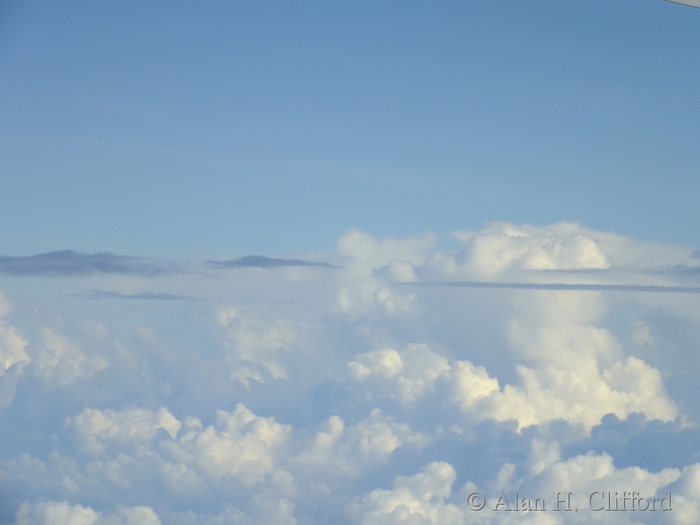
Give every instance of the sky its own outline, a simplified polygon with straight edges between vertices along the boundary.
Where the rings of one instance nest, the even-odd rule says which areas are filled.
[[[693,227],[698,219],[698,177],[699,90],[697,13],[691,8],[656,0],[441,2],[439,7],[422,2],[285,3],[277,2],[63,2],[3,2],[0,26],[0,130],[4,191],[2,207],[4,253],[25,255],[66,248],[171,257],[327,252],[350,226],[385,236],[403,237],[428,230],[444,234],[460,228],[477,229],[499,220],[542,225],[565,220],[646,240],[697,245]]]
[[[700,523],[700,247],[697,236],[700,219],[700,9],[658,0],[374,2],[8,1],[0,2],[0,446],[0,525],[322,525],[446,525],[689,524]],[[529,513],[507,509],[540,499],[545,508]],[[560,494],[571,495],[571,511],[562,507]]]

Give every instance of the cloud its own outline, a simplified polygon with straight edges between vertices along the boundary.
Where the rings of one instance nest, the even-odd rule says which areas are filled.
[[[653,472],[635,467],[617,469],[608,454],[597,455],[590,453],[566,459],[559,459],[557,449],[539,440],[534,440],[529,460],[534,467],[520,473],[515,464],[505,463],[492,479],[480,486],[469,480],[461,487],[454,487],[459,474],[454,466],[446,462],[430,462],[414,475],[394,477],[391,489],[378,488],[354,499],[345,506],[345,515],[350,522],[365,525],[409,524],[424,525],[455,525],[460,524],[507,525],[524,523],[534,525],[562,525],[566,523],[598,523],[628,525],[647,523],[692,523],[700,514],[696,496],[700,493],[700,464],[691,465],[682,470],[670,469]],[[648,500],[665,497],[664,507],[669,507],[668,493],[672,493],[673,512],[598,512],[594,510],[605,506],[601,493],[618,494],[622,506],[623,491]],[[521,509],[530,505],[544,510],[540,512],[514,512],[516,497]],[[470,508],[468,501],[474,505],[484,502],[480,511]],[[476,494],[478,499],[466,499],[471,494]],[[615,510],[615,499],[613,495],[611,509]],[[629,498],[625,503],[628,507],[632,504]],[[468,466],[462,469],[468,474]]]
[[[450,464],[443,462],[432,462],[423,468],[421,472],[412,476],[400,476],[395,478],[392,489],[388,490],[378,489],[346,505],[346,514],[351,522],[366,525],[389,525],[396,524],[429,525],[433,524],[454,525],[468,523],[466,511],[454,504],[444,502],[450,495],[456,476],[455,470]]]
[[[24,362],[29,362],[30,359],[25,350],[27,342],[17,330],[12,327],[0,322],[0,377],[10,368],[14,365]]]
[[[90,300],[111,299],[151,300],[170,301],[196,301],[197,299],[191,297],[166,293],[150,292],[144,292],[133,294],[123,294],[118,292],[97,290],[90,290],[72,294],[70,295],[73,297],[78,297]]]
[[[420,447],[429,444],[429,439],[419,433],[414,433],[408,425],[395,423],[392,418],[383,414],[376,407],[370,413],[368,418],[348,427],[340,416],[332,416],[322,424],[320,429],[307,443],[304,451],[292,461],[298,466],[315,467],[321,470],[330,470],[333,475],[358,476],[362,471],[386,462],[391,454],[405,443]]]
[[[433,274],[451,274],[462,278],[477,277],[483,278],[516,270],[563,270],[608,269],[611,265],[611,259],[596,236],[571,223],[561,223],[546,227],[521,226],[508,223],[493,223],[480,232],[456,232],[455,236],[463,243],[463,248],[456,254],[435,254],[427,261],[426,270]]]
[[[192,465],[200,472],[211,478],[218,478],[229,476],[241,479],[247,486],[262,481],[267,474],[274,470],[276,453],[286,441],[291,430],[289,426],[278,424],[274,419],[257,416],[243,405],[239,403],[232,412],[217,411],[215,424],[204,428],[196,418],[185,419],[181,435],[177,440],[163,442],[162,447],[173,460],[184,465]]]
[[[446,358],[431,351],[427,345],[410,344],[405,351],[399,352],[394,349],[385,349],[369,352],[355,356],[353,361],[347,363],[352,379],[362,382],[376,378],[375,386],[386,395],[392,395],[396,393],[400,401],[407,404],[413,403],[427,392],[432,390],[436,381],[442,374],[451,369]]]
[[[165,429],[173,440],[182,425],[166,408],[161,408],[155,412],[138,408],[134,408],[120,412],[109,409],[103,411],[96,409],[85,408],[82,412],[72,418],[67,418],[65,424],[73,426],[78,434],[84,442],[84,448],[90,452],[97,453],[104,451],[107,444],[114,442],[121,444],[137,443],[151,441],[159,428]]]
[[[337,243],[338,253],[348,261],[345,272],[339,278],[340,288],[336,297],[336,309],[354,319],[368,315],[401,315],[410,314],[414,307],[415,295],[398,293],[385,283],[387,276],[396,280],[411,280],[415,278],[414,271],[415,267],[423,263],[431,252],[435,239],[431,233],[406,239],[384,239],[380,241],[367,234],[356,229],[351,229],[342,236]]]
[[[520,429],[558,419],[584,425],[588,429],[600,423],[602,417],[611,412],[622,417],[634,412],[644,412],[650,417],[667,421],[675,419],[678,410],[667,396],[659,372],[633,356],[602,370],[592,358],[569,364],[548,365],[543,368],[532,368],[521,365],[516,366],[520,383],[501,387],[498,380],[490,376],[484,366],[474,366],[470,361],[457,361],[450,365],[444,357],[432,352],[428,347],[409,346],[407,350],[401,352],[391,349],[372,352],[356,356],[348,365],[352,379],[366,384],[376,395],[398,400],[401,404],[410,406],[423,396],[436,390],[436,384],[442,387],[434,404],[454,404],[461,408],[467,417],[466,422],[493,419],[500,421],[517,421]]]
[[[459,232],[454,250],[443,250],[430,233],[399,239],[381,239],[353,228],[340,237],[334,254],[288,258],[245,257],[231,260],[169,263],[103,254],[67,254],[69,270],[33,264],[43,272],[13,275],[91,275],[101,281],[88,291],[81,279],[34,282],[7,278],[7,296],[0,296],[0,523],[192,524],[451,523],[559,525],[569,522],[554,513],[474,513],[465,505],[468,491],[483,491],[493,501],[501,490],[536,495],[558,490],[588,491],[631,488],[651,495],[671,491],[678,495],[678,511],[666,515],[667,521],[698,522],[697,380],[700,310],[691,273],[651,271],[697,264],[689,248],[646,243],[565,223],[541,227],[497,223],[477,232]],[[658,516],[597,514],[579,512],[572,523],[660,523]],[[219,271],[226,268],[288,268],[284,271]],[[314,261],[339,261],[344,271],[328,271],[330,264]],[[119,266],[117,270],[98,266],[101,257]],[[130,301],[77,301],[73,297]],[[152,264],[163,272],[142,270]]]
[[[39,254],[31,256],[0,256],[0,273],[15,276],[75,277],[83,277],[98,274],[117,274],[151,276],[162,275],[180,271],[176,266],[168,265],[139,257],[121,256],[108,252],[93,254],[85,254],[71,250],[65,250]]]
[[[670,467],[679,468],[700,460],[698,445],[700,441],[700,429],[688,427],[677,421],[663,422],[659,420],[649,420],[642,414],[634,413],[623,419],[611,414],[605,415],[599,424],[592,429],[589,437],[569,444],[564,448],[567,455],[573,456],[592,451],[599,454],[606,452],[615,458],[615,464],[619,467],[638,466],[655,471]]]
[[[41,344],[34,349],[31,365],[33,373],[44,380],[62,386],[66,386],[74,383],[80,379],[88,378],[95,373],[106,369],[110,364],[104,356],[87,354],[73,341],[49,327],[43,327],[40,332]]]
[[[63,525],[162,525],[160,520],[152,508],[140,506],[130,507],[119,506],[115,512],[106,514],[94,511],[92,508],[79,505],[71,505],[67,502],[48,501],[32,505],[28,502],[23,502],[18,511],[16,525],[50,525],[59,523]]]
[[[4,294],[0,291],[0,409],[9,406],[12,402],[15,395],[17,382],[24,371],[24,367],[32,360],[26,352],[27,341],[15,327],[8,326],[4,318],[10,313],[12,306]]]
[[[228,260],[211,260],[207,262],[212,266],[220,269],[229,268],[259,268],[268,269],[282,267],[312,267],[331,268],[336,269],[341,267],[323,262],[308,261],[297,259],[273,258],[256,255],[249,256],[244,256]]]
[[[259,417],[243,405],[238,403],[231,412],[218,409],[214,424],[205,426],[198,418],[186,416],[180,421],[164,407],[154,411],[136,407],[123,410],[86,408],[63,422],[68,442],[78,446],[69,457],[53,450],[44,460],[26,454],[2,463],[0,467],[0,482],[6,482],[9,475],[15,482],[8,490],[37,491],[44,497],[63,498],[81,496],[86,499],[99,500],[123,498],[153,506],[161,499],[196,501],[208,493],[223,497],[233,489],[246,498],[255,494],[281,498],[293,495],[296,489],[291,475],[279,467],[286,461],[284,451],[291,433],[291,426],[277,423],[272,417]]]
[[[401,282],[395,284],[414,286],[421,286],[494,289],[535,290],[561,290],[584,291],[607,291],[661,293],[686,293],[695,294],[700,293],[700,287],[645,285],[623,284],[581,284],[559,283],[525,283],[503,282],[464,281],[446,282]]]
[[[235,307],[220,307],[217,312],[217,323],[226,332],[227,359],[232,366],[231,379],[240,381],[248,387],[250,378],[261,383],[268,377],[275,379],[288,378],[288,373],[283,354],[288,353],[295,348],[299,330],[294,322],[281,316],[272,315],[264,310]]]

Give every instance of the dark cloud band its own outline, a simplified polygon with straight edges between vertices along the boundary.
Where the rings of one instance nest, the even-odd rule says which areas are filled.
[[[677,293],[696,294],[700,293],[700,287],[664,286],[624,284],[578,284],[556,283],[519,283],[497,282],[467,281],[439,281],[437,282],[403,282],[398,284],[406,285],[436,287],[455,287],[489,289],[513,289],[536,290],[561,290],[584,291],[609,291],[632,292],[671,293]]]
[[[120,299],[143,300],[179,301],[196,301],[197,299],[190,297],[165,293],[145,292],[134,294],[122,294],[118,292],[95,290],[72,294],[73,297],[79,297],[85,299],[95,300],[104,299]]]
[[[250,255],[222,261],[211,260],[207,262],[213,266],[219,268],[260,268],[267,269],[281,267],[311,267],[340,268],[331,264],[320,262],[313,262],[296,259],[273,258],[256,255]]]
[[[0,256],[0,273],[17,276],[75,277],[91,276],[98,273],[113,274],[125,274],[149,276],[160,275],[182,271],[178,268],[137,257],[121,256],[108,252],[93,254],[86,254],[70,250],[65,250],[39,254],[31,256]]]

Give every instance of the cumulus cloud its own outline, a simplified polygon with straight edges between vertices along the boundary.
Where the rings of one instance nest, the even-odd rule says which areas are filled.
[[[490,376],[484,366],[476,366],[468,361],[457,361],[450,365],[445,357],[433,352],[426,346],[412,346],[401,352],[392,349],[375,351],[356,356],[348,365],[353,380],[367,383],[377,395],[396,399],[401,403],[409,405],[433,390],[437,381],[448,387],[443,393],[445,401],[456,404],[470,417],[479,420],[490,418],[499,421],[517,421],[520,428],[559,419],[582,424],[588,429],[600,422],[603,416],[610,413],[623,417],[635,412],[644,413],[650,418],[668,421],[677,418],[677,409],[666,393],[659,372],[637,358],[629,357],[623,362],[617,362],[608,369],[599,369],[594,359],[572,360],[572,367],[547,365],[538,370],[521,365],[516,366],[521,384],[500,386],[498,380]]]
[[[378,241],[371,236],[354,228],[342,236],[338,243],[338,254],[348,260],[336,301],[337,309],[353,318],[379,313],[394,314],[411,313],[416,296],[411,293],[402,293],[392,289],[382,282],[381,276],[387,274],[400,280],[410,280],[414,278],[412,267],[425,261],[435,240],[433,234],[426,234],[422,236],[403,240],[389,239]]]
[[[455,470],[450,464],[443,462],[433,462],[424,467],[421,472],[409,477],[401,476],[395,478],[393,489],[377,489],[347,505],[346,513],[352,522],[367,525],[401,524],[408,523],[418,525],[441,524],[449,525],[467,523],[465,510],[452,503],[446,503],[445,499],[450,496],[456,476]]]
[[[65,386],[74,383],[80,379],[92,376],[94,373],[106,369],[109,363],[106,358],[98,355],[86,355],[80,346],[63,335],[56,332],[51,327],[42,327],[41,332],[41,344],[36,350],[32,365],[33,370],[36,375],[47,381],[55,383],[61,386]]]
[[[63,525],[160,525],[161,521],[151,507],[138,506],[134,507],[126,507],[120,506],[115,512],[107,514],[99,513],[88,507],[84,507],[78,504],[72,506],[67,502],[60,502],[50,501],[32,505],[28,502],[23,502],[18,511],[16,525],[50,525],[59,523]]]
[[[427,263],[424,272],[429,275],[459,277],[463,278],[478,277],[482,279],[516,270],[591,269],[605,269],[611,267],[610,259],[596,238],[582,231],[574,224],[563,223],[544,228],[527,226],[519,226],[508,223],[494,223],[481,232],[458,232],[454,235],[465,244],[463,249],[456,254],[434,254]]]
[[[186,419],[181,437],[177,440],[163,442],[162,447],[174,460],[183,464],[196,466],[201,472],[210,477],[233,476],[242,480],[246,484],[252,484],[260,481],[275,467],[275,454],[286,441],[290,430],[289,426],[278,424],[274,419],[257,416],[240,403],[232,412],[217,411],[216,424],[204,428],[198,420],[193,418]]]
[[[565,223],[541,227],[496,223],[478,232],[458,232],[455,251],[440,250],[432,233],[401,239],[378,239],[355,228],[342,235],[333,254],[293,258],[240,257],[232,260],[168,263],[103,254],[58,253],[0,260],[5,276],[90,276],[89,292],[83,280],[55,279],[33,289],[28,279],[14,279],[0,298],[0,523],[181,524],[413,523],[548,524],[577,523],[695,523],[698,518],[697,375],[700,314],[692,272],[672,269],[698,266],[690,248],[646,243]],[[580,493],[626,489],[654,496],[673,491],[675,510],[662,516],[580,512],[570,519],[550,513],[472,512],[465,501],[469,492],[484,492],[493,506],[503,492],[517,491],[540,498],[560,489]],[[129,301],[76,301],[75,297]]]
[[[23,372],[24,366],[30,362],[30,358],[27,354],[25,350],[27,342],[17,329],[7,325],[3,318],[7,316],[11,310],[11,304],[3,293],[0,291],[0,408],[3,408],[11,404],[14,398],[16,385],[18,378]]]
[[[444,372],[451,369],[446,358],[431,351],[428,345],[411,344],[402,352],[392,349],[376,350],[355,356],[355,360],[348,362],[348,368],[352,378],[357,381],[376,379],[375,384],[386,395],[397,395],[401,402],[410,404],[432,389],[437,378]]]
[[[335,473],[346,476],[356,476],[369,466],[384,463],[395,450],[405,444],[421,447],[428,444],[430,438],[413,432],[409,425],[396,423],[392,418],[383,414],[376,408],[371,411],[368,418],[348,427],[340,416],[332,416],[321,425],[321,429],[305,444],[305,450],[293,461],[298,465],[316,467],[320,469],[330,469]]]
[[[25,351],[26,341],[17,330],[12,327],[4,325],[0,325],[0,376],[7,372],[12,366],[19,363],[28,362],[29,358]]]
[[[396,476],[391,489],[378,488],[356,498],[345,506],[345,513],[350,522],[366,525],[402,523],[413,523],[422,525],[441,524],[495,524],[530,523],[534,525],[573,523],[602,523],[631,525],[641,523],[690,523],[697,515],[697,464],[683,470],[667,469],[654,473],[635,467],[616,469],[609,455],[586,454],[563,460],[556,459],[556,453],[543,449],[540,443],[534,442],[541,450],[533,455],[538,467],[520,477],[514,465],[506,463],[489,482],[480,487],[468,480],[462,488],[453,486],[458,476],[454,466],[445,462],[432,462],[412,476]],[[618,494],[620,500],[617,505],[622,506],[623,491],[644,499],[643,506],[655,498],[667,500],[657,505],[673,506],[673,512],[601,512],[593,509],[604,509],[607,502],[602,493]],[[538,512],[514,512],[517,502],[525,507],[543,509]],[[545,463],[539,462],[543,452],[551,460]],[[482,503],[484,507],[470,507],[470,501],[474,504]],[[469,494],[478,494],[478,499],[468,499]],[[616,504],[613,495],[611,509]],[[628,498],[626,506],[632,505]],[[673,494],[669,503],[669,493]]]
[[[121,445],[137,444],[141,442],[148,442],[154,437],[157,430],[162,427],[174,440],[182,424],[166,409],[161,408],[154,412],[149,410],[135,408],[120,412],[111,409],[103,410],[86,408],[73,418],[67,418],[66,425],[71,425],[84,442],[84,448],[90,452],[97,453],[104,451],[106,444],[115,442]]]
[[[665,467],[683,468],[690,461],[700,460],[697,443],[700,439],[700,429],[683,425],[679,420],[668,422],[648,419],[642,414],[632,414],[623,420],[609,413],[602,419],[601,423],[593,428],[589,437],[571,442],[565,449],[565,453],[572,456],[592,451],[599,454],[605,452],[613,456],[618,467],[639,466],[649,470],[657,471]]]
[[[287,368],[284,363],[283,354],[294,349],[298,332],[298,328],[293,321],[278,315],[271,314],[263,310],[229,306],[217,310],[217,324],[225,330],[226,338],[225,346],[232,369],[231,379],[240,381],[248,387],[250,379],[261,382],[270,377],[276,379],[287,377]]]
[[[285,444],[291,430],[289,426],[277,423],[274,419],[257,416],[242,404],[238,404],[232,412],[217,411],[215,424],[204,427],[199,419],[189,416],[180,421],[163,407],[155,411],[139,408],[121,411],[86,408],[74,417],[66,419],[65,425],[77,435],[84,451],[98,458],[104,458],[89,464],[94,472],[100,470],[105,474],[116,468],[126,476],[130,463],[139,469],[158,468],[173,488],[186,483],[200,483],[202,476],[216,480],[226,477],[238,480],[247,486],[259,482],[276,467],[275,456]]]

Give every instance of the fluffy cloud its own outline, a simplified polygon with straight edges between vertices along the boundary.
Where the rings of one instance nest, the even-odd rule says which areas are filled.
[[[25,501],[18,509],[16,525],[51,525],[59,523],[63,525],[160,525],[161,521],[151,507],[138,506],[134,507],[120,507],[114,512],[105,515],[94,511],[91,507],[84,507],[78,504],[72,506],[66,502],[58,502],[51,501],[32,505]]]
[[[674,522],[680,525],[690,525],[698,522],[700,518],[700,464],[696,463],[688,466],[683,469],[682,474],[674,486],[675,504],[677,507],[674,511]]]
[[[323,423],[320,430],[306,444],[305,449],[293,463],[304,468],[313,467],[321,469],[330,469],[335,473],[346,476],[356,476],[369,467],[384,463],[393,452],[404,444],[420,447],[428,444],[429,439],[419,433],[413,433],[409,425],[395,423],[392,418],[383,415],[379,409],[373,409],[368,418],[348,427],[340,416],[333,416]]]
[[[18,376],[22,374],[24,366],[30,362],[30,358],[27,354],[25,349],[27,342],[21,334],[13,327],[6,324],[3,318],[11,311],[11,305],[5,296],[0,291],[0,408],[5,407],[12,403],[15,393],[15,388]]]
[[[458,232],[456,251],[440,251],[431,233],[405,239],[379,239],[355,229],[340,237],[336,253],[296,258],[245,257],[231,260],[162,264],[194,271],[150,273],[146,271],[102,272],[90,266],[72,279],[41,280],[51,301],[12,291],[10,301],[0,294],[0,492],[0,523],[180,524],[413,523],[553,524],[572,523],[696,523],[698,516],[697,383],[700,310],[694,294],[640,293],[652,286],[690,290],[697,261],[689,248],[651,245],[567,223],[538,227],[497,223],[479,232]],[[652,516],[581,512],[568,519],[554,513],[473,512],[465,502],[469,492],[482,491],[493,505],[503,491],[537,494],[622,490],[626,487],[653,496],[673,491],[675,511]],[[510,283],[538,286],[586,284],[588,289],[498,287]],[[114,290],[97,301],[85,301],[84,289]],[[199,297],[201,301],[148,301],[154,288],[161,298]],[[459,280],[489,284],[491,288],[449,286]]]
[[[66,426],[73,430],[82,444],[82,448],[91,455],[99,457],[109,450],[108,457],[90,462],[87,470],[104,476],[118,485],[131,486],[131,480],[122,477],[138,475],[140,470],[158,468],[167,482],[176,489],[195,488],[206,478],[217,480],[228,478],[250,485],[260,481],[275,468],[275,460],[280,448],[285,446],[291,427],[279,424],[272,419],[258,416],[239,403],[232,412],[217,411],[215,424],[204,427],[198,418],[187,417],[181,422],[163,407],[155,411],[138,408],[123,411],[86,409],[74,417],[66,419]]]
[[[85,449],[93,453],[104,452],[106,444],[113,443],[124,445],[151,441],[159,428],[166,430],[173,440],[182,424],[166,409],[161,407],[157,412],[136,408],[120,412],[110,409],[103,411],[96,409],[85,408],[81,413],[72,418],[67,418],[65,426],[72,425],[83,441]]]
[[[410,404],[432,389],[437,378],[444,372],[450,369],[446,358],[431,351],[428,345],[410,344],[405,351],[400,352],[394,349],[376,350],[355,356],[355,360],[348,363],[348,368],[353,379],[357,381],[376,379],[374,386],[390,396],[395,392],[401,402]]]
[[[402,353],[392,349],[380,350],[358,355],[348,365],[352,379],[366,383],[379,396],[397,399],[401,403],[409,405],[433,390],[437,381],[447,386],[445,393],[446,401],[456,404],[470,416],[480,420],[490,418],[500,421],[515,420],[520,428],[559,419],[582,424],[588,429],[599,423],[604,415],[611,413],[622,418],[633,412],[645,413],[649,418],[666,421],[675,419],[678,415],[676,407],[666,394],[659,372],[637,358],[629,357],[624,362],[617,362],[607,369],[599,369],[594,358],[582,363],[575,360],[570,367],[545,366],[541,369],[532,369],[519,364],[516,368],[521,381],[519,385],[505,385],[502,389],[497,379],[490,376],[484,366],[476,366],[468,361],[457,361],[450,365],[445,357],[433,352],[426,345],[411,345]]]
[[[232,412],[218,411],[215,424],[204,428],[198,420],[193,418],[186,419],[181,436],[175,441],[165,441],[161,443],[163,449],[176,461],[186,465],[194,465],[204,474],[213,478],[232,476],[239,478],[246,484],[252,484],[260,481],[274,468],[276,451],[285,443],[290,431],[288,426],[278,424],[274,419],[257,416],[240,403]]]
[[[49,327],[44,327],[41,331],[41,343],[35,351],[32,367],[35,374],[45,380],[61,386],[65,386],[74,383],[80,379],[92,376],[95,372],[103,370],[108,367],[108,362],[104,357],[95,355],[87,356],[78,345]]]
[[[400,293],[382,283],[381,277],[386,275],[390,277],[408,281],[414,280],[413,267],[425,261],[435,240],[433,235],[429,234],[404,240],[390,239],[378,241],[366,233],[353,229],[344,234],[338,242],[338,254],[347,259],[346,270],[341,278],[340,288],[337,298],[337,309],[353,318],[380,313],[393,314],[409,313],[417,296],[411,293]]]
[[[238,380],[248,386],[251,379],[262,383],[268,376],[274,379],[287,378],[287,369],[283,362],[281,354],[293,350],[296,331],[293,323],[279,316],[267,315],[262,311],[236,307],[223,307],[217,311],[217,323],[225,330],[227,339],[225,345],[229,354],[229,360],[232,366],[231,379]]]
[[[450,464],[443,462],[432,462],[419,473],[408,477],[400,476],[395,478],[393,490],[378,489],[347,505],[346,512],[351,521],[365,525],[387,525],[408,523],[414,525],[442,524],[449,525],[466,523],[464,510],[454,504],[444,502],[450,495],[457,474]]]
[[[607,255],[596,238],[587,233],[582,232],[575,224],[561,223],[545,228],[526,226],[518,226],[507,223],[494,223],[481,232],[457,232],[456,237],[464,243],[463,249],[455,254],[436,253],[426,264],[422,272],[434,278],[452,279],[491,278],[501,273],[522,270],[558,270],[605,269],[610,267],[611,263]]]
[[[654,473],[635,467],[616,469],[609,455],[586,454],[565,460],[556,459],[556,452],[546,451],[550,458],[549,462],[541,463],[542,450],[532,458],[538,466],[523,477],[518,476],[514,465],[505,463],[494,478],[481,487],[468,480],[462,488],[453,487],[458,475],[455,468],[447,462],[432,462],[412,476],[396,476],[391,489],[376,489],[351,501],[345,508],[346,515],[351,522],[365,525],[402,523],[429,524],[481,524],[496,525],[518,523],[538,525],[573,523],[601,523],[627,525],[646,523],[690,523],[697,515],[698,465],[692,465],[683,470],[667,469]],[[608,504],[602,493],[612,493],[611,509],[623,506],[624,491],[643,499],[642,506],[654,499],[668,498],[662,504],[664,509],[673,506],[673,511],[640,512],[598,512]],[[517,498],[521,508],[531,507],[545,510],[540,512],[515,512]],[[624,504],[629,508],[632,502],[628,499]],[[615,492],[620,500],[615,504]],[[478,495],[474,500],[468,497],[474,494]]]

